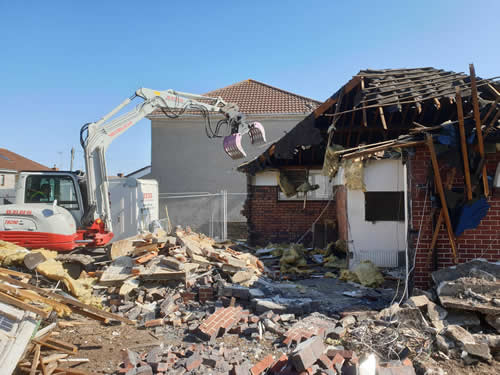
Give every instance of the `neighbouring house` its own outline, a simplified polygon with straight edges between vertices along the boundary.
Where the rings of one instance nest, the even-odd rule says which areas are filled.
[[[151,165],[149,165],[134,171],[124,176],[127,177],[133,177],[138,179],[141,178],[147,178],[150,176],[151,172]]]
[[[0,204],[14,203],[15,195],[15,186],[16,176],[19,171],[26,170],[36,171],[41,170],[48,170],[49,168],[4,148],[0,148]]]
[[[301,241],[309,244],[336,239],[347,240],[351,265],[367,259],[386,267],[408,264],[415,286],[428,287],[431,271],[475,258],[500,259],[500,133],[499,129],[500,107],[500,86],[497,81],[476,78],[471,65],[471,74],[467,75],[430,68],[361,71],[292,130],[252,161],[243,164],[237,169],[247,175],[248,193],[245,209],[250,239],[254,242],[287,241]],[[309,190],[304,203],[303,190]]]
[[[221,223],[227,221],[227,232],[231,238],[241,238],[246,236],[246,221],[240,212],[246,197],[246,177],[235,170],[242,160],[232,160],[224,152],[221,138],[209,139],[205,133],[205,119],[196,112],[189,112],[175,119],[170,118],[159,109],[149,116],[152,130],[151,173],[145,177],[155,179],[159,182],[160,202],[160,217],[164,218],[168,215],[173,225],[189,225],[195,230],[214,237],[225,238]],[[227,102],[236,103],[250,122],[257,121],[263,124],[269,143],[279,139],[320,104],[316,101],[254,80],[250,79],[203,94],[212,97],[220,97]],[[242,142],[250,159],[262,152],[265,145],[258,147],[251,146],[246,136]],[[212,114],[209,119],[214,126],[221,117]]]

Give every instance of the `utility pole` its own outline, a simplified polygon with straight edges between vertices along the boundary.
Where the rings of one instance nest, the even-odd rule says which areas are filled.
[[[73,165],[75,153],[75,150],[73,146],[71,149],[70,170],[71,171],[73,171]]]

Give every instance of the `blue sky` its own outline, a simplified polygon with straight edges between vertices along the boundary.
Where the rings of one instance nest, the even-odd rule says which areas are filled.
[[[0,146],[47,165],[68,169],[71,146],[77,150],[75,166],[83,169],[83,156],[78,137],[81,124],[97,120],[141,86],[162,90],[170,88],[199,94],[246,79],[252,78],[289,91],[323,101],[361,69],[370,68],[433,67],[456,71],[468,71],[468,63],[474,62],[478,75],[485,77],[500,75],[497,16],[500,12],[499,1],[356,1],[160,1],[150,2],[124,1],[0,1],[0,115]],[[108,151],[108,173],[129,172],[150,164],[150,121],[143,120],[113,143]]]

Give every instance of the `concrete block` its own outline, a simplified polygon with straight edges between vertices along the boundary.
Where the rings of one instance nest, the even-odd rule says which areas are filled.
[[[473,312],[462,311],[456,310],[450,310],[446,318],[447,325],[456,325],[464,327],[475,327],[481,324],[480,320],[477,314]]]
[[[468,354],[488,361],[492,359],[492,358],[488,345],[483,343],[476,344],[466,343],[463,348]]]
[[[325,351],[325,347],[323,343],[323,339],[321,337],[315,336],[297,345],[296,349],[292,353],[290,357],[293,365],[299,371],[304,371],[308,368],[312,366],[316,361],[323,353]]]
[[[430,301],[429,300],[426,295],[421,295],[417,296],[413,296],[408,299],[406,303],[410,306],[412,307],[416,307],[422,309],[427,306]]]
[[[459,326],[455,325],[451,325],[447,327],[446,327],[444,331],[443,330],[443,335],[452,339],[458,344],[462,347],[466,344],[474,344],[475,342],[474,337],[467,331],[463,328]]]

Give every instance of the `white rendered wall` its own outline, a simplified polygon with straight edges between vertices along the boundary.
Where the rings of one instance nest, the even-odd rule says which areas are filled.
[[[398,252],[405,250],[405,221],[381,221],[375,222],[365,221],[365,201],[364,192],[360,190],[347,190],[347,210],[349,225],[350,240],[349,245],[351,252],[355,255],[350,265],[352,266],[366,259],[372,260],[376,265],[383,267],[397,266]],[[401,160],[370,160],[365,163],[364,180],[366,187],[366,191],[404,191],[403,174],[403,165]]]

